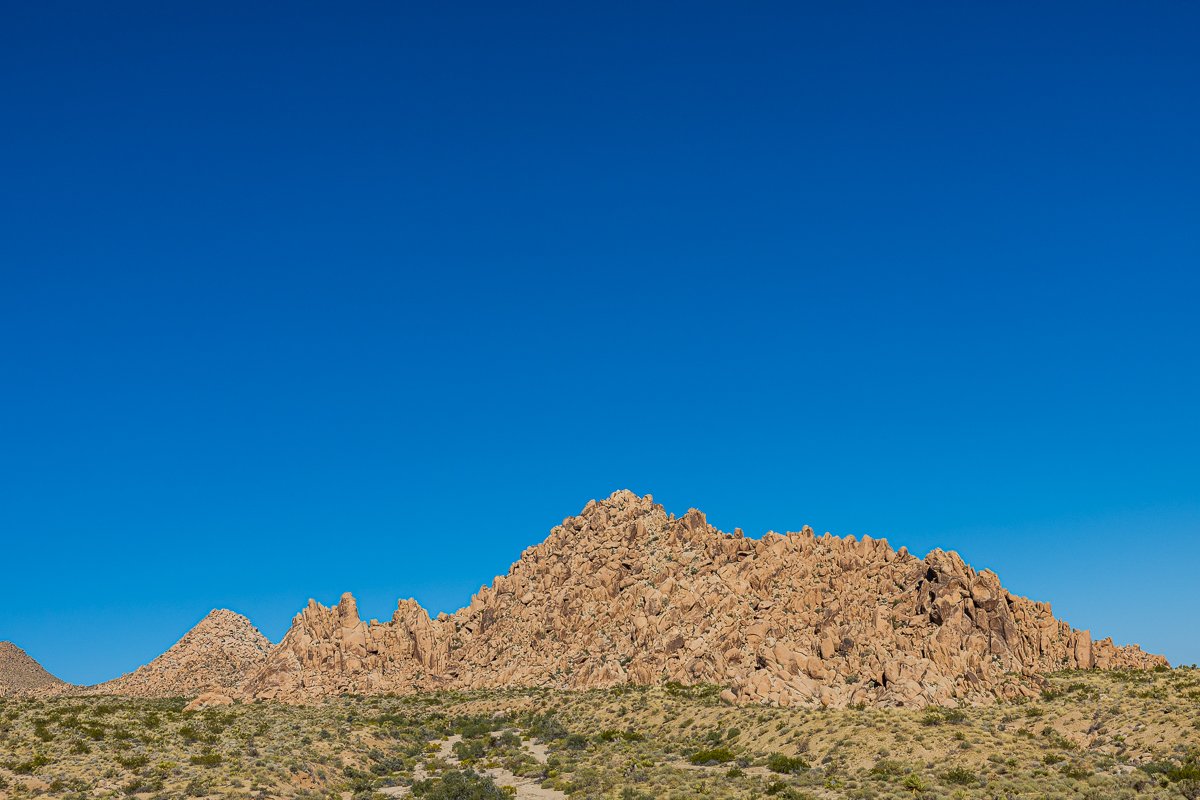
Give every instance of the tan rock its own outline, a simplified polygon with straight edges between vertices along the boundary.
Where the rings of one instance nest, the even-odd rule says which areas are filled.
[[[247,697],[301,700],[339,694],[520,686],[583,688],[666,681],[721,684],[723,700],[805,706],[959,704],[1034,693],[1037,674],[1072,667],[1150,668],[1166,660],[1077,631],[1052,616],[1049,606],[1009,594],[990,571],[976,572],[954,552],[935,550],[921,560],[881,539],[816,536],[811,530],[753,540],[716,531],[696,509],[677,519],[647,498],[623,490],[563,521],[458,613],[431,618],[415,601],[401,601],[391,622],[366,625],[349,594],[331,609],[313,602],[294,619],[292,629],[240,690]]]
[[[184,707],[184,712],[201,710],[205,708],[232,705],[235,701],[228,696],[217,692],[205,692],[196,698]]]
[[[66,692],[76,694],[112,694],[142,697],[195,697],[207,692],[234,693],[265,664],[272,644],[245,617],[225,609],[217,609],[209,613],[174,645],[156,659],[132,672],[114,680],[91,687],[72,687]]]

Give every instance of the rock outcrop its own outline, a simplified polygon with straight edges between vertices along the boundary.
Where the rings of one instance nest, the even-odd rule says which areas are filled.
[[[40,664],[23,650],[11,642],[3,641],[0,645],[0,696],[19,695],[40,692],[68,685],[44,669]]]
[[[228,694],[236,692],[247,679],[263,666],[271,647],[270,641],[245,617],[229,610],[218,609],[212,611],[170,648],[151,662],[117,679],[83,689],[72,687],[69,693],[106,694],[140,697],[193,697],[209,692]]]
[[[564,521],[456,614],[432,618],[413,600],[402,600],[389,623],[363,622],[350,594],[330,609],[312,601],[296,618],[285,638],[241,689],[246,697],[297,700],[340,694],[518,686],[584,688],[669,681],[718,684],[726,701],[808,706],[960,704],[1035,693],[1041,673],[1068,668],[1150,668],[1167,662],[1134,646],[1118,647],[1054,618],[1049,605],[1010,594],[992,572],[972,570],[956,553],[934,550],[922,560],[879,539],[815,535],[811,529],[756,540],[718,531],[695,509],[677,519],[647,497],[621,491]]]
[[[234,704],[234,699],[217,692],[205,692],[197,697],[185,706],[183,710],[186,712],[198,711],[208,708],[226,706]]]

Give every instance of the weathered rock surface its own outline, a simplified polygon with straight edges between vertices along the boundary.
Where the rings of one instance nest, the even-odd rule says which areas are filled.
[[[67,685],[65,683],[45,670],[39,663],[19,647],[10,642],[4,641],[0,643],[0,696],[14,695],[32,693]]]
[[[696,509],[677,519],[647,497],[621,491],[564,521],[456,614],[432,618],[413,600],[402,600],[389,623],[363,622],[349,593],[332,609],[310,601],[280,644],[241,689],[245,697],[299,700],[343,693],[405,692],[425,689],[536,686],[579,688],[672,681],[721,684],[727,701],[809,706],[958,704],[1034,693],[1041,673],[1068,668],[1147,668],[1166,663],[1165,659],[1076,630],[1053,616],[1049,605],[1010,594],[992,572],[972,570],[956,553],[935,550],[921,560],[881,539],[817,536],[809,529],[755,540],[716,531]]]
[[[228,696],[217,692],[205,692],[194,699],[183,708],[185,712],[201,710],[207,708],[232,705],[235,701]]]
[[[211,612],[169,649],[149,663],[117,679],[86,688],[71,687],[68,693],[109,694],[140,697],[193,697],[209,692],[228,694],[234,692],[265,663],[271,644],[247,618],[229,610],[219,609]]]

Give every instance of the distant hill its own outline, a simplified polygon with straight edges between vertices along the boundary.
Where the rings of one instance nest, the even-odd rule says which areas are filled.
[[[27,693],[66,685],[63,681],[52,675],[22,649],[11,642],[3,641],[0,645],[0,696]]]
[[[192,697],[207,691],[233,692],[263,664],[272,644],[246,617],[226,609],[218,609],[210,612],[169,649],[149,663],[122,677],[84,689],[69,689],[71,693],[110,694],[143,697]]]

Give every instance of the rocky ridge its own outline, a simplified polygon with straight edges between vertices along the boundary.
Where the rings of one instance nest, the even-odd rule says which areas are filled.
[[[677,518],[646,497],[622,490],[565,521],[456,613],[432,619],[414,600],[401,600],[390,622],[363,622],[349,593],[330,609],[310,600],[283,640],[240,688],[243,697],[299,701],[338,694],[528,686],[584,689],[630,683],[718,684],[726,701],[805,706],[914,706],[980,703],[1036,693],[1042,673],[1071,668],[1149,668],[1167,663],[1164,658],[1093,637],[1054,617],[1048,604],[1010,594],[991,571],[971,569],[956,553],[937,550],[920,559],[879,539],[815,535],[811,529],[753,539],[717,531],[697,509]]]
[[[66,684],[46,670],[23,650],[11,642],[3,641],[0,645],[0,696],[19,695],[52,689]]]
[[[139,697],[193,697],[208,692],[234,692],[265,663],[272,644],[246,617],[225,609],[217,609],[212,611],[170,648],[151,662],[119,678],[93,686],[64,688],[63,693],[82,694],[109,694]]]

